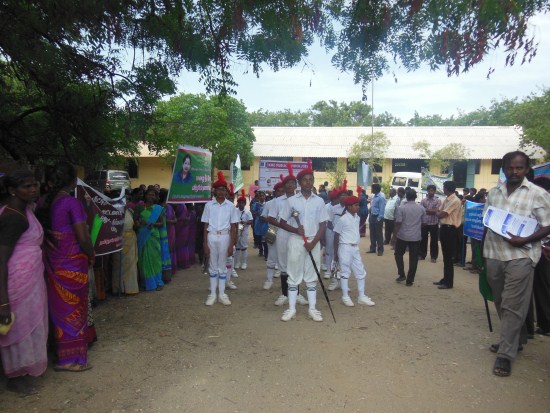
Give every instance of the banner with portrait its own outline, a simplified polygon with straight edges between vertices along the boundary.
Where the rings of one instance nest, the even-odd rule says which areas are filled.
[[[211,200],[211,191],[212,179],[211,175],[212,167],[212,155],[210,151],[202,148],[185,145],[180,145],[175,159],[167,202],[172,203],[184,203],[207,202]]]
[[[87,223],[96,255],[99,256],[113,253],[122,250],[122,242],[126,199],[124,188],[118,198],[112,199],[78,179],[75,191],[75,197],[83,203],[87,214]]]

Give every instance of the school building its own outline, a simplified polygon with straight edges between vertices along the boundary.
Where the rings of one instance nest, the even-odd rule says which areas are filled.
[[[310,158],[315,172],[316,186],[330,180],[327,170],[334,169],[335,163],[346,170],[349,188],[354,189],[357,182],[356,165],[348,164],[348,154],[353,144],[357,142],[360,136],[371,136],[372,133],[383,132],[390,142],[383,165],[376,165],[376,175],[380,181],[389,181],[394,172],[420,172],[426,162],[414,148],[415,142],[428,141],[432,153],[452,143],[461,143],[467,148],[467,159],[454,162],[453,168],[454,180],[458,187],[492,188],[497,183],[503,154],[520,149],[521,128],[505,126],[489,126],[487,127],[376,127],[372,129],[368,127],[254,127],[255,142],[253,146],[254,162],[250,167],[243,167],[243,175],[246,188],[259,178],[259,160],[296,161],[304,161]],[[130,162],[129,172],[132,178],[132,188],[140,184],[159,184],[163,187],[168,187],[172,173],[172,166],[170,162],[151,153],[144,145],[138,159]],[[544,158],[544,152],[539,149],[523,149],[535,161]],[[444,174],[434,165],[430,165],[430,171],[434,174]],[[229,177],[229,171],[224,171],[225,176]]]

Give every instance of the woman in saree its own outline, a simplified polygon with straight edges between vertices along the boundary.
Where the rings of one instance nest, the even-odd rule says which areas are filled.
[[[186,252],[188,260],[189,265],[192,266],[196,263],[196,244],[197,222],[197,214],[194,205],[190,205],[189,208],[189,233],[186,245]]]
[[[164,283],[167,284],[171,282],[171,260],[167,226],[166,215],[166,201],[168,193],[168,189],[162,188],[159,192],[159,200],[158,204],[164,209],[162,216],[162,221],[163,225],[159,229],[159,233],[161,245],[162,273],[162,278]]]
[[[176,208],[176,216],[177,220],[176,227],[176,242],[177,262],[179,269],[185,269],[190,267],[187,250],[186,246],[188,241],[189,235],[190,225],[189,212],[186,204],[181,203]]]
[[[177,260],[176,237],[176,227],[177,219],[174,207],[170,204],[165,204],[166,212],[166,218],[168,241],[170,254],[171,266],[171,272],[172,276],[177,272],[178,268]]]
[[[152,188],[145,191],[144,198],[144,206],[138,207],[139,215],[138,252],[138,260],[140,275],[143,279],[145,290],[150,291],[155,290],[159,291],[164,287],[164,283],[162,279],[162,265],[161,240],[159,230],[164,224],[164,208],[156,204],[156,191]]]
[[[11,328],[4,334],[0,333],[0,354],[7,381],[7,390],[27,395],[37,393],[29,376],[41,376],[47,368],[47,348],[48,326],[47,293],[44,277],[44,267],[42,256],[43,231],[30,206],[38,198],[38,185],[32,173],[26,170],[21,170],[4,177],[4,184],[0,192],[7,192],[7,199],[4,206],[0,208],[0,293],[0,328],[7,330],[7,326],[11,324]]]
[[[76,188],[76,170],[71,164],[62,162],[56,165],[50,172],[48,179],[50,189],[38,214],[46,231],[45,254],[45,261],[48,284],[48,295],[50,318],[53,325],[57,359],[54,370],[61,371],[81,372],[92,368],[88,361],[88,344],[96,340],[95,328],[88,326],[89,296],[88,266],[93,266],[95,254],[87,227],[87,217],[84,205],[70,194]]]
[[[122,293],[128,295],[133,295],[139,293],[138,276],[138,256],[137,239],[135,231],[134,210],[131,208],[132,204],[127,204],[124,217],[122,250],[120,253],[113,256],[112,275],[112,289],[113,293]],[[119,277],[121,282],[119,287]]]

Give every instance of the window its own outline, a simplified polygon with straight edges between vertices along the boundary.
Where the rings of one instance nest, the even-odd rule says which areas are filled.
[[[419,179],[414,178],[410,178],[412,179],[409,179],[409,185],[412,188],[418,188],[419,186]]]
[[[493,159],[491,165],[491,174],[494,175],[499,175],[502,164],[502,159]]]
[[[456,185],[457,188],[462,188],[466,186],[467,170],[467,161],[458,161],[454,163],[453,168],[453,180]]]
[[[357,172],[357,164],[353,163],[351,163],[348,159],[347,162],[347,166],[346,171],[349,172]]]
[[[407,178],[405,177],[394,177],[392,184],[393,186],[398,187],[404,187],[406,186]]]
[[[312,166],[314,171],[325,172],[334,168],[336,164],[337,160],[337,158],[312,158]]]
[[[480,172],[480,168],[481,160],[477,159],[471,161],[474,162],[475,169],[474,174],[479,174]]]

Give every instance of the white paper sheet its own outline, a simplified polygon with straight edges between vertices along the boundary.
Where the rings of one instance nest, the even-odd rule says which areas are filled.
[[[484,216],[483,221],[484,225],[496,233],[508,239],[511,237],[507,233],[522,237],[526,237],[532,235],[538,228],[537,220],[519,215],[497,208],[491,206],[487,210]]]

